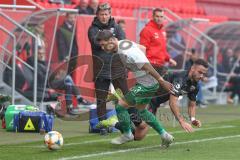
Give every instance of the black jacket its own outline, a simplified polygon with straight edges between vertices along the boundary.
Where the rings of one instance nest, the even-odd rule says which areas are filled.
[[[57,41],[58,55],[59,61],[63,61],[69,54],[70,47],[71,41],[73,30],[74,26],[73,28],[69,28],[65,22],[58,30],[57,33]],[[73,40],[71,53],[70,57],[74,57],[78,55],[78,48],[75,34]]]
[[[104,52],[101,48],[97,43],[95,39],[95,37],[98,31],[106,29],[112,31],[115,37],[119,40],[125,39],[125,35],[124,32],[119,25],[115,22],[114,18],[110,18],[109,22],[107,25],[103,24],[95,17],[88,31],[88,37],[91,44],[92,54],[93,56],[94,78],[115,79],[117,78],[126,76],[126,70],[122,63],[120,58],[118,54],[111,54]]]

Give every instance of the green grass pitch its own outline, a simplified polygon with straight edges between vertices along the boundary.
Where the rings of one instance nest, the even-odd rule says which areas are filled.
[[[157,159],[164,160],[239,160],[240,154],[240,106],[210,106],[207,108],[201,108],[197,109],[197,117],[202,120],[203,126],[201,129],[196,129],[195,133],[185,133],[179,126],[177,122],[175,128],[171,119],[170,109],[161,108],[158,116],[166,127],[166,129],[174,135],[175,141],[172,146],[166,149],[160,147],[161,139],[152,128],[144,140],[132,142],[118,146],[112,145],[109,143],[111,139],[119,135],[119,133],[110,134],[106,136],[102,136],[95,134],[88,134],[88,122],[72,121],[63,121],[56,118],[54,129],[62,133],[64,140],[64,145],[62,149],[55,151],[49,151],[43,144],[43,135],[35,133],[13,133],[0,129],[0,160],[78,160],[76,159],[97,160],[153,160]],[[186,113],[186,109],[182,109],[182,113]]]

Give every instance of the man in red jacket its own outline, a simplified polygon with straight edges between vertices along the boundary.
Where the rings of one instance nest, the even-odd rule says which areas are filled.
[[[146,55],[150,62],[157,71],[162,75],[166,72],[165,64],[168,63],[172,66],[176,66],[177,62],[172,59],[171,58],[167,51],[166,46],[166,33],[163,27],[164,18],[164,11],[161,9],[157,8],[153,10],[153,19],[149,22],[146,25],[143,29],[140,34],[140,44],[145,46],[146,48]]]

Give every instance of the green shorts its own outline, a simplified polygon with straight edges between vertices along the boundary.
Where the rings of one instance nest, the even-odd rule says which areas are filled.
[[[129,105],[136,105],[149,104],[151,100],[155,95],[159,87],[159,84],[157,84],[150,86],[146,87],[140,84],[136,84],[124,97],[124,98]]]

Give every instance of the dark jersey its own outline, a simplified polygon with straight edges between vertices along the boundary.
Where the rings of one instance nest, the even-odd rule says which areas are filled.
[[[173,95],[179,97],[179,96],[187,94],[188,98],[192,101],[196,101],[196,96],[198,92],[198,82],[194,82],[189,79],[188,76],[188,71],[181,71],[179,72],[170,72],[163,77],[165,80],[173,84]],[[160,103],[163,103],[169,100],[171,94],[160,86],[158,93],[157,91],[157,96],[160,96]]]

